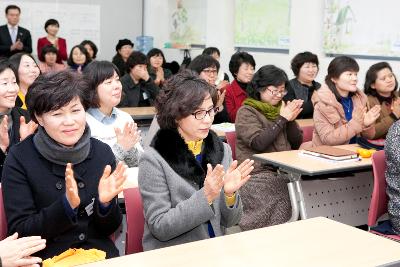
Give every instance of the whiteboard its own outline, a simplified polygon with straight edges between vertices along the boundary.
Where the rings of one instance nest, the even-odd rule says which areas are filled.
[[[20,22],[19,25],[29,30],[32,36],[32,54],[37,55],[37,41],[38,39],[47,35],[44,29],[44,25],[47,20],[51,18],[56,19],[60,25],[58,36],[67,39],[67,53],[69,54],[71,48],[86,39],[93,41],[97,45],[100,51],[100,5],[86,4],[79,4],[39,2],[13,1],[0,1],[0,12],[4,12],[7,5],[13,4],[19,6],[21,10]],[[8,23],[3,16],[0,24],[2,25]]]
[[[400,4],[398,0],[384,0],[376,1],[354,0],[325,0],[324,25],[324,52],[332,54],[345,54],[356,55],[377,56],[400,57],[400,22],[398,15]]]

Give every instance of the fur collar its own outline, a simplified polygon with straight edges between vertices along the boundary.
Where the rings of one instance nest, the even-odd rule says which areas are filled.
[[[160,129],[156,134],[152,141],[151,145],[168,163],[175,172],[188,181],[194,181],[200,188],[203,187],[204,179],[206,175],[207,165],[209,162],[214,168],[217,164],[221,164],[224,154],[224,149],[222,141],[219,138],[211,129],[209,133],[203,142],[202,155],[202,163],[200,164],[195,158],[192,152],[189,150],[187,145],[176,129]]]

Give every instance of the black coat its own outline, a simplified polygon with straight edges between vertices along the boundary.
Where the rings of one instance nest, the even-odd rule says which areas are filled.
[[[119,226],[122,220],[122,216],[116,197],[112,202],[111,206],[106,215],[101,215],[99,211],[98,194],[98,183],[106,165],[110,165],[114,170],[116,165],[114,156],[109,146],[91,137],[91,147],[88,157],[83,162],[73,166],[75,178],[78,186],[81,203],[78,209],[78,214],[73,220],[68,217],[65,211],[63,200],[65,193],[65,166],[52,163],[43,157],[36,149],[33,142],[33,134],[11,148],[4,165],[2,187],[9,234],[16,232],[21,236],[39,235],[47,240],[46,248],[36,254],[44,259],[57,255],[70,248],[95,248],[107,252],[107,258],[118,256],[118,251],[114,244],[109,237]],[[93,213],[89,216],[84,208],[94,200]]]
[[[14,145],[20,142],[20,136],[19,132],[20,124],[20,116],[24,116],[27,124],[30,120],[30,117],[28,112],[27,111],[23,109],[18,107],[14,107],[11,111],[12,127],[10,133],[9,131],[10,137],[10,142],[7,151]],[[6,157],[6,153],[4,153],[0,148],[0,173],[2,173],[3,165]]]
[[[151,77],[146,81],[140,79],[139,83],[135,84],[129,73],[124,75],[121,79],[123,94],[119,107],[129,107],[148,106],[152,106],[156,97],[158,94],[160,89],[155,84]],[[148,98],[146,101],[143,96],[145,92]]]
[[[0,27],[0,56],[7,57],[7,58],[19,52],[33,53],[32,52],[32,41],[30,32],[26,29],[19,26],[18,27],[17,40],[19,39],[23,44],[23,50],[18,50],[10,51],[10,48],[12,44],[12,40],[7,25],[3,25],[1,26]]]

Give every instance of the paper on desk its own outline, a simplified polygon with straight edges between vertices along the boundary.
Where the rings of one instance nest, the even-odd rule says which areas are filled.
[[[232,123],[224,122],[226,123],[214,124],[211,127],[211,129],[215,131],[228,132],[234,132],[235,130],[235,125],[236,124]]]

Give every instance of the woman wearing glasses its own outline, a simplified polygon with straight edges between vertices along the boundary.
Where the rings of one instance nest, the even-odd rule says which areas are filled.
[[[150,146],[143,154],[139,164],[139,188],[142,196],[145,219],[144,234],[142,243],[145,251],[224,235],[224,229],[238,223],[242,214],[242,203],[238,191],[248,180],[253,167],[253,161],[245,160],[239,166],[231,157],[231,151],[228,145],[221,142],[215,133],[210,130],[216,111],[217,95],[215,88],[189,70],[185,70],[167,80],[156,101],[157,118],[160,128]]]
[[[287,93],[285,86],[288,81],[287,76],[284,71],[272,65],[267,65],[260,68],[255,74],[248,88],[248,97],[244,101],[242,107],[238,110],[235,123],[236,129],[236,155],[239,163],[256,153],[274,152],[298,149],[302,141],[302,132],[294,120],[302,110],[303,100],[296,99],[286,103],[281,100]],[[242,219],[239,224],[243,230],[248,230],[283,223],[290,218],[291,210],[288,192],[285,179],[278,176],[276,170],[257,163],[253,172],[252,179],[241,188],[241,193],[244,209]]]

